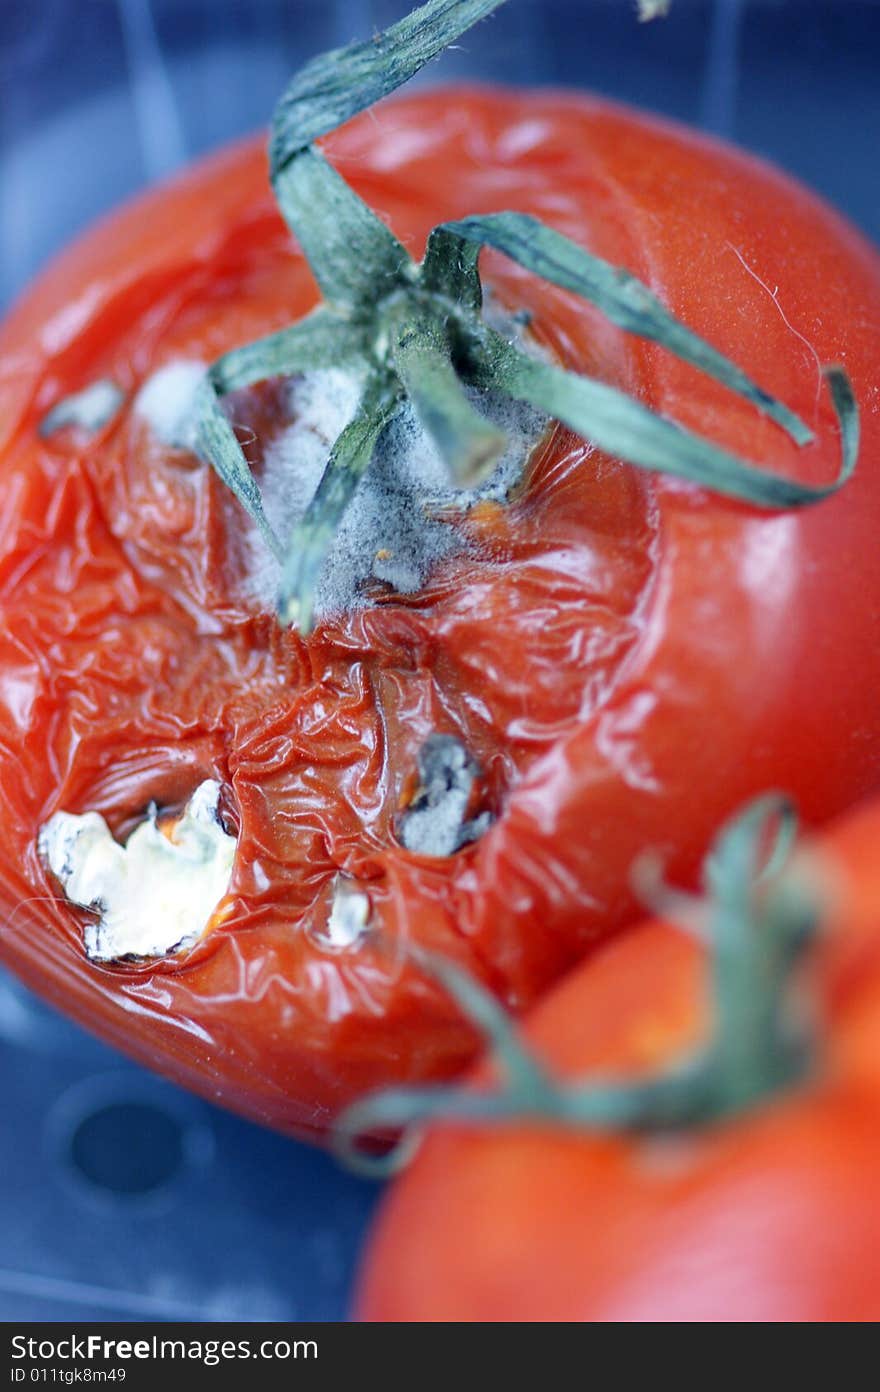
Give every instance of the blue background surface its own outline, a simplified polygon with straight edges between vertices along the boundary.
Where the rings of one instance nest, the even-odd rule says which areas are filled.
[[[136,1068],[36,1001],[8,977],[0,977],[0,1320],[102,1319],[331,1320],[345,1318],[355,1255],[377,1194],[373,1188],[341,1172],[329,1158],[233,1118]],[[7,303],[46,259],[94,217],[129,194],[235,135],[262,125],[293,68],[320,49],[366,35],[403,14],[406,0],[10,0],[0,0],[0,305]],[[430,69],[427,81],[468,76],[589,87],[711,129],[777,161],[820,191],[880,241],[880,181],[876,151],[880,132],[880,0],[674,0],[668,19],[638,26],[634,0],[512,0],[503,12]]]

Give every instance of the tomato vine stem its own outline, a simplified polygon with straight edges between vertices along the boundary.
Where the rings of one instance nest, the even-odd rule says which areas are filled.
[[[511,210],[439,225],[430,235],[422,264],[416,264],[393,233],[330,164],[314,142],[394,91],[470,27],[493,13],[506,0],[429,0],[380,35],[316,57],[295,76],[275,109],[269,144],[271,181],[281,213],[304,251],[324,303],[301,323],[228,354],[212,366],[200,395],[197,448],[239,500],[282,565],[279,617],[307,634],[313,621],[315,585],[342,518],[389,421],[406,398],[448,466],[453,484],[467,487],[485,476],[504,449],[505,438],[473,405],[466,388],[480,388],[525,401],[607,452],[638,467],[668,473],[764,508],[797,507],[819,502],[842,485],[855,469],[859,439],[858,409],[843,369],[825,370],[841,436],[841,465],[835,481],[816,488],[776,475],[663,418],[636,400],[598,381],[529,357],[484,322],[478,262],[482,247],[492,247],[542,278],[585,298],[622,329],[653,341],[738,394],[803,446],[814,438],[805,423],[725,356],[675,318],[645,284],[622,268],[610,265],[531,216]],[[260,490],[221,404],[224,394],[269,377],[301,373],[329,366],[349,366],[370,377],[358,414],[330,452],[324,478],[290,540],[277,538],[263,508]]]

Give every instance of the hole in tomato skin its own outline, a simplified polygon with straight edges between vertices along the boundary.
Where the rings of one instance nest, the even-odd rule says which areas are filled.
[[[40,828],[36,844],[45,870],[58,882],[68,903],[85,912],[83,939],[87,956],[94,962],[111,965],[166,960],[186,952],[227,915],[227,901],[238,842],[225,831],[218,806],[222,789],[216,780],[205,780],[193,792],[179,816],[152,805],[124,844],[113,838],[105,819],[93,811],[82,816],[59,810]]]
[[[475,550],[441,568],[420,596],[366,613],[359,628],[351,621],[347,630],[369,654],[387,749],[387,782],[392,836],[406,849],[397,817],[416,793],[419,751],[434,730],[456,738],[482,770],[479,801],[467,817],[488,811],[499,821],[531,766],[601,708],[644,630],[643,605],[657,568],[657,529],[651,485],[632,470],[597,454],[562,430],[555,430],[537,452],[521,493],[504,507],[483,508],[472,519]]]
[[[395,840],[394,818],[421,746],[434,729],[446,730],[470,751],[485,773],[484,793],[467,818],[489,811],[499,817],[529,765],[602,699],[636,635],[633,619],[647,579],[644,561],[652,539],[644,485],[554,427],[542,437],[509,499],[479,503],[461,525],[468,535],[464,553],[440,564],[421,591],[345,615],[305,642],[239,600],[244,531],[240,507],[210,475],[192,536],[192,572],[166,565],[172,544],[150,509],[133,508],[122,531],[144,615],[122,623],[110,608],[112,642],[102,637],[100,661],[77,676],[77,698],[98,708],[109,684],[119,711],[111,726],[81,721],[57,759],[65,774],[60,806],[102,812],[117,840],[124,842],[154,801],[163,816],[178,813],[201,777],[219,776],[224,788],[220,811],[224,829],[277,861],[283,871],[265,892],[270,899],[295,884],[297,904],[310,900],[315,848],[294,845],[302,829],[325,841],[328,866],[346,864],[352,843],[377,851]],[[258,476],[263,474],[262,441],[290,416],[289,384],[274,380],[228,400]],[[271,740],[275,709],[295,707],[312,687],[314,715],[290,720],[289,738]],[[152,498],[154,475],[137,458],[127,461],[146,497]],[[123,443],[101,465],[111,500]],[[174,961],[124,962],[115,970],[175,969]],[[252,904],[244,853],[236,886],[249,910]],[[255,746],[243,770],[236,774],[242,742]],[[58,646],[76,656],[74,638],[65,629]],[[167,468],[191,469],[189,457],[178,453]],[[174,345],[177,356],[191,355],[184,339]]]
[[[166,832],[183,816],[186,807],[196,790],[205,779],[216,778],[220,785],[217,813],[218,823],[226,835],[238,839],[241,823],[241,815],[230,785],[216,775],[208,773],[189,784],[184,792],[166,797],[150,797],[142,807],[117,822],[110,810],[103,814],[117,841],[124,843],[135,829],[150,817],[153,810],[159,828]]]
[[[57,809],[74,813],[97,812],[105,819],[114,838],[122,843],[147,817],[151,805],[156,807],[162,819],[179,815],[196,789],[207,780],[216,780],[221,788],[219,811],[224,830],[238,837],[241,817],[222,750],[215,736],[202,734],[158,741],[150,738],[157,713],[145,707],[137,691],[129,703],[126,692],[120,691],[120,702],[126,699],[126,719],[100,721],[78,728],[71,719],[68,728],[75,733],[64,777],[41,810],[41,822]],[[175,720],[175,707],[183,708],[182,694],[171,688],[159,698],[165,703],[157,711],[165,720]],[[87,672],[78,681],[81,688],[88,686]]]
[[[479,839],[492,823],[493,816],[483,805],[483,775],[480,767],[460,740],[449,734],[432,733],[425,741],[417,754],[417,772],[405,794],[405,807],[397,817],[396,834],[403,847],[411,853],[433,857],[448,857]]]

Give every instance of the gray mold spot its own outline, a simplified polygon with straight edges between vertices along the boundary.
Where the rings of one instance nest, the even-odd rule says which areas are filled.
[[[117,415],[125,399],[123,391],[110,379],[100,379],[79,391],[63,398],[46,414],[39,426],[39,435],[45,438],[68,426],[75,426],[94,434],[105,426]]]
[[[479,767],[459,740],[450,735],[432,734],[423,745],[418,758],[420,785],[416,796],[401,818],[400,837],[407,850],[424,856],[447,857],[484,834],[491,822],[491,813],[485,812],[468,821],[466,815],[474,784],[480,773]]]

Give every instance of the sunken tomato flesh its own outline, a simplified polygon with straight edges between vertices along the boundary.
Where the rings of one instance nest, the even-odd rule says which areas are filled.
[[[308,639],[283,628],[248,586],[253,546],[244,512],[205,463],[157,440],[131,400],[152,373],[178,359],[207,362],[310,311],[318,291],[272,200],[261,142],[239,144],[121,210],[56,261],[11,313],[0,336],[0,794],[2,959],[31,986],[117,1046],[207,1096],[296,1135],[320,1137],[341,1107],[375,1086],[451,1075],[472,1057],[477,1037],[444,994],[406,956],[410,941],[461,961],[518,1011],[593,944],[635,917],[629,867],[644,846],[661,847],[679,880],[695,872],[712,831],[734,806],[768,785],[791,790],[808,822],[828,817],[880,782],[880,557],[875,538],[880,499],[880,262],[855,231],[796,184],[749,158],[678,128],[587,98],[455,88],[391,102],[324,143],[336,166],[417,257],[437,222],[507,208],[531,213],[647,283],[679,318],[802,416],[817,438],[800,450],[748,405],[662,350],[615,329],[582,301],[490,254],[483,279],[503,308],[528,313],[535,342],[564,365],[599,377],[747,458],[811,485],[829,482],[838,471],[839,435],[818,364],[843,363],[862,411],[862,449],[856,476],[832,499],[799,511],[769,513],[622,465],[557,427],[539,445],[508,503],[480,505],[458,522],[468,545],[439,563],[417,594],[374,590],[363,606],[324,621]],[[101,813],[121,841],[154,804],[173,811],[208,777],[222,784],[221,812],[238,845],[225,911],[194,947],[156,959],[95,963],[83,949],[83,911],[68,903],[38,855],[37,832],[56,811]],[[453,856],[428,856],[402,846],[398,822],[430,734],[454,735],[482,770],[477,800],[492,824]],[[38,425],[60,399],[109,378],[127,394],[121,413],[92,435],[73,427],[41,438]],[[279,383],[240,393],[231,408],[257,477],[265,451],[290,421]],[[340,874],[369,899],[368,931],[346,948],[322,933]]]

